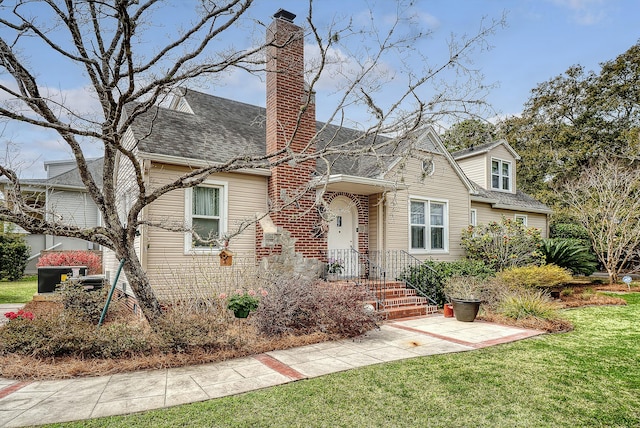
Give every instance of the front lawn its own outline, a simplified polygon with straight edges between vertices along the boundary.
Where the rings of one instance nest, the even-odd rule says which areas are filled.
[[[12,281],[0,280],[0,304],[9,303],[26,303],[32,300],[33,296],[37,293],[37,276],[30,276],[18,281]]]
[[[640,314],[640,292],[624,296],[628,306],[588,307],[565,311],[566,316],[576,325],[570,333],[548,335],[476,351],[427,357],[368,367],[225,398],[127,416],[98,419],[55,426],[116,427],[178,426],[207,427],[358,426],[429,427],[470,426],[479,427],[640,426],[640,371],[637,366],[640,353],[640,330],[636,327]]]

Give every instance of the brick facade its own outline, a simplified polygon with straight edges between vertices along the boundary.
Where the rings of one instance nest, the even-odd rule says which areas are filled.
[[[272,162],[277,162],[285,152],[303,154],[315,151],[315,146],[309,144],[316,132],[315,109],[313,97],[305,90],[304,75],[304,34],[302,29],[285,18],[276,17],[267,30],[267,42],[272,44],[267,49],[267,67],[266,88],[267,92],[266,109],[266,140],[267,154],[273,154]],[[321,220],[315,205],[315,190],[308,188],[315,166],[315,159],[299,163],[289,162],[272,167],[268,187],[268,195],[271,212],[270,216],[276,226],[288,231],[295,240],[295,251],[312,258],[320,258],[326,251],[326,237],[313,232]],[[264,257],[278,250],[262,247],[263,232],[259,227],[256,234],[258,258]]]
[[[332,192],[324,195],[324,199],[329,205],[333,199],[339,196],[344,196],[350,199],[357,209],[358,245],[357,249],[360,253],[365,255],[369,253],[369,236],[368,232],[369,218],[369,200],[368,196],[362,195],[355,195],[350,193],[340,192]]]

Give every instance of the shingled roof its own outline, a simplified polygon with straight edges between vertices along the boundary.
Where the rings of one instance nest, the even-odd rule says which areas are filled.
[[[501,139],[495,141],[474,145],[451,153],[454,159],[459,160],[469,157],[474,156],[485,153],[487,153],[497,146],[502,145],[510,152],[517,161],[521,158],[516,151],[510,146],[506,140]]]
[[[81,190],[86,188],[80,177],[79,171],[77,166],[67,171],[50,178],[38,179],[20,179],[20,184],[23,186],[30,186],[46,188],[46,187],[55,188],[68,188]],[[100,187],[102,187],[103,175],[103,158],[87,159],[87,166],[96,183]],[[5,184],[10,182],[4,177],[0,178],[0,183]]]
[[[81,178],[77,167],[73,168],[73,169],[50,178],[43,181],[44,185],[51,187],[69,187],[82,189],[86,188]],[[102,187],[103,171],[103,158],[92,159],[87,160],[87,167],[92,176],[99,187]]]
[[[483,188],[475,182],[471,181],[474,188],[474,193],[472,197],[475,201],[490,203],[496,208],[503,208],[524,211],[546,213],[551,213],[552,211],[548,206],[525,193],[519,190],[515,193],[489,190]]]
[[[138,141],[138,148],[141,153],[165,155],[185,159],[185,163],[191,160],[219,163],[244,155],[264,155],[266,148],[266,133],[265,129],[266,109],[264,108],[207,94],[190,89],[182,89],[183,100],[188,104],[188,108],[172,109],[159,107],[139,117],[131,128],[135,137]],[[345,174],[371,178],[378,177],[385,172],[394,160],[391,155],[399,146],[393,143],[384,149],[384,158],[368,155],[349,156],[343,155],[328,157],[331,164],[331,174]],[[362,138],[363,132],[317,121],[316,127],[319,133],[317,143],[318,148],[324,148],[328,144],[335,146],[347,144],[366,145],[373,143],[373,136]],[[375,143],[390,142],[388,137],[379,135],[375,137]],[[326,163],[319,159],[318,170],[322,174],[326,169]],[[432,144],[421,149],[439,152],[437,146]]]

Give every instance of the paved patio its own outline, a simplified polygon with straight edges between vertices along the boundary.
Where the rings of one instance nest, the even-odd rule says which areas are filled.
[[[361,338],[329,342],[273,352],[212,364],[66,380],[21,382],[0,378],[0,427],[16,427],[78,420],[137,412],[218,398],[369,365],[423,356],[472,350],[540,335],[541,331],[527,330],[478,321],[467,323],[437,315],[390,322]]]

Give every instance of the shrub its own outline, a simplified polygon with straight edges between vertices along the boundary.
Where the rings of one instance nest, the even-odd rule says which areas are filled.
[[[93,291],[85,291],[81,284],[71,281],[65,281],[56,288],[60,293],[64,310],[71,316],[76,316],[85,321],[94,324],[98,324],[103,310],[106,303],[106,299],[108,288],[103,288]]]
[[[135,323],[130,323],[116,322],[102,326],[96,333],[92,355],[101,358],[114,358],[129,357],[150,352],[152,348],[152,341],[145,327],[141,322]]]
[[[359,336],[377,327],[382,315],[374,311],[368,311],[365,307],[369,294],[363,286],[345,286],[329,283],[316,283],[321,293],[319,299],[320,313],[318,318],[320,331],[340,337],[354,337]]]
[[[533,317],[541,319],[551,320],[559,318],[557,306],[554,302],[550,301],[547,295],[541,290],[535,291],[531,290],[527,290],[505,296],[498,307],[498,313],[511,318],[519,320]]]
[[[227,330],[231,317],[221,305],[216,311],[196,312],[180,307],[172,307],[165,310],[156,328],[159,339],[159,346],[167,352],[185,353],[198,348],[206,350],[214,350],[233,345],[240,346],[239,337],[231,337]]]
[[[551,264],[540,266],[530,266],[511,268],[498,273],[496,277],[504,283],[512,286],[528,288],[552,288],[561,284],[569,282],[572,278],[569,271],[556,265]]]
[[[6,278],[10,281],[15,281],[23,277],[29,256],[29,248],[22,237],[16,234],[0,234],[0,279]]]
[[[581,241],[583,244],[589,242],[590,239],[586,228],[578,223],[572,223],[564,222],[558,223],[552,222],[550,226],[550,238],[567,239],[575,239]]]
[[[566,239],[557,238],[553,239],[544,239],[541,250],[545,257],[547,264],[553,264],[568,269],[575,274],[590,275],[597,270],[597,264],[595,255],[591,252],[590,248],[581,241],[576,239]]]
[[[0,354],[12,353],[40,358],[50,358],[70,356],[81,358],[115,358],[150,352],[153,348],[153,336],[144,322],[131,318],[130,312],[122,312],[127,318],[122,320],[117,318],[99,328],[64,310],[61,303],[40,302],[28,304],[29,310],[35,314],[33,320],[17,319],[9,321],[0,331]],[[112,313],[118,314],[118,310]]]
[[[449,299],[472,300],[482,300],[482,294],[484,282],[477,277],[467,276],[453,276],[446,281],[443,291]]]
[[[454,276],[472,276],[482,279],[486,279],[494,275],[496,272],[481,261],[470,260],[467,259],[450,262],[424,261],[421,265],[412,267],[399,276],[399,280],[404,280],[436,301],[439,306],[443,306],[447,299],[443,290],[444,285],[448,279]]]
[[[366,311],[364,306],[368,296],[364,288],[357,286],[341,286],[318,281],[314,282],[305,282],[296,278],[285,278],[272,286],[266,296],[262,297],[259,307],[253,315],[253,320],[260,332],[270,336],[278,336],[288,334],[308,334],[318,332],[343,336],[357,336],[376,327],[380,317],[379,313]]]
[[[568,297],[573,295],[574,294],[574,290],[571,288],[566,288],[562,290],[561,291],[559,295]]]
[[[539,230],[533,227],[526,227],[522,223],[503,217],[501,222],[491,222],[486,225],[470,226],[462,232],[461,244],[464,248],[469,259],[482,261],[494,270],[499,271],[514,266],[539,265],[545,260],[540,250],[542,242]]]
[[[285,278],[268,289],[269,293],[261,300],[261,304],[254,314],[253,320],[261,332],[269,336],[275,336],[293,333],[310,333],[317,329],[317,317],[320,307],[317,298],[319,294],[317,283],[303,283],[293,278]]]
[[[39,259],[36,267],[53,266],[87,266],[88,270],[88,275],[100,274],[102,271],[102,261],[100,255],[95,252],[89,251],[53,251],[44,253]]]

